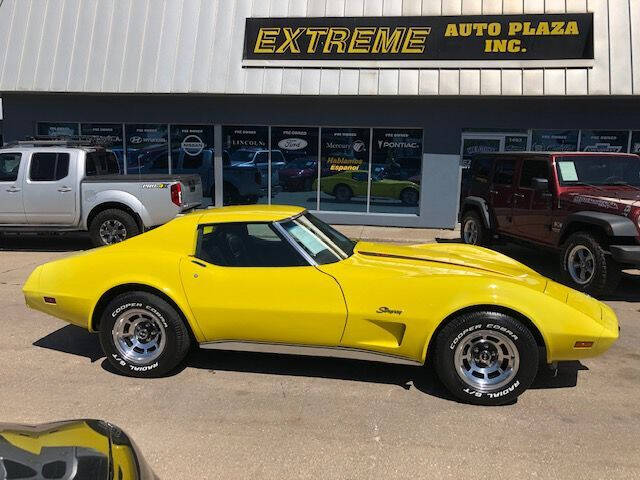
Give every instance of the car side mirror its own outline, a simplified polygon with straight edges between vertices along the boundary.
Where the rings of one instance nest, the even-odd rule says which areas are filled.
[[[549,190],[549,183],[548,179],[544,178],[540,178],[534,177],[531,182],[532,184],[532,188],[537,191],[546,192],[550,191]]]

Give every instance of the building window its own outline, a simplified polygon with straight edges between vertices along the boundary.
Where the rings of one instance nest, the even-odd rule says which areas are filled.
[[[123,139],[124,137],[122,124],[104,123],[82,123],[80,126],[80,134],[83,140],[86,139],[92,144],[100,145],[114,153],[117,159],[120,173],[124,173],[124,150]]]
[[[531,150],[536,151],[576,151],[578,146],[578,130],[533,130],[532,133]]]
[[[212,125],[172,125],[170,126],[171,136],[171,152],[172,172],[180,174],[195,174],[201,177],[203,192],[204,196],[210,196],[215,197],[214,192],[214,130]]]
[[[36,130],[38,136],[44,136],[60,138],[65,138],[77,136],[79,135],[79,127],[78,123],[72,122],[38,122]]]
[[[269,166],[268,162],[269,150],[269,128],[265,126],[222,126],[223,144],[223,192],[225,205],[248,203],[269,203],[267,196],[269,185]],[[283,158],[277,158],[272,166],[271,177],[271,183],[272,193],[279,190],[279,181],[278,170],[284,166]]]
[[[591,152],[609,152],[620,153],[627,152],[629,141],[629,131],[592,130],[581,130],[580,139],[580,151]]]
[[[320,194],[320,210],[331,211],[367,212],[368,183],[370,163],[370,128],[323,128],[321,130],[321,175],[319,184]],[[353,173],[359,173],[354,179]]]
[[[160,174],[169,172],[168,165],[168,133],[166,124],[129,124],[125,125],[127,174]]]
[[[370,200],[370,212],[418,214],[419,208],[422,156],[422,129],[381,129],[373,128]]]

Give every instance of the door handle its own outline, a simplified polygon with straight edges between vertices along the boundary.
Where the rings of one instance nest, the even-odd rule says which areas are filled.
[[[57,189],[59,190],[57,191],[62,192],[68,192],[72,190],[71,188],[66,186],[63,186]]]
[[[5,190],[10,193],[16,193],[21,191],[20,187],[12,186]]]
[[[195,260],[191,260],[191,262],[195,264],[200,266],[201,267],[206,268],[207,265],[205,263]]]
[[[516,193],[515,193],[512,195],[516,198],[524,198],[524,194]]]

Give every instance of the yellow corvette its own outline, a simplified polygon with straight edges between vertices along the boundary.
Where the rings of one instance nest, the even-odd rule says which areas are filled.
[[[132,480],[152,480],[156,477],[136,446],[125,433],[116,426],[100,420],[71,420],[32,426],[22,425],[0,424],[0,479],[78,479],[107,480],[111,479]]]
[[[96,249],[37,267],[22,288],[29,306],[97,333],[109,361],[120,371],[138,377],[160,376],[179,366],[192,345],[227,350],[274,351],[295,354],[336,356],[420,365],[430,360],[443,383],[458,398],[476,404],[502,404],[513,400],[531,384],[540,364],[588,358],[606,351],[619,336],[616,314],[605,304],[550,280],[498,252],[467,245],[440,244],[397,246],[363,242],[355,243],[299,207],[254,205],[198,211],[178,218],[157,229],[115,245]]]

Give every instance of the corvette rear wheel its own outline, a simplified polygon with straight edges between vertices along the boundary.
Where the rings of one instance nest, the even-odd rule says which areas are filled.
[[[438,335],[434,355],[436,372],[443,383],[454,396],[465,402],[480,405],[501,405],[513,401],[530,386],[536,375],[538,367],[538,348],[531,332],[520,322],[506,314],[488,311],[480,311],[460,315],[447,324]]]
[[[102,347],[109,362],[119,371],[129,376],[146,378],[162,376],[176,368],[186,356],[190,345],[190,337],[184,322],[174,307],[161,298],[146,292],[132,292],[119,295],[108,304],[101,316],[99,335]]]

